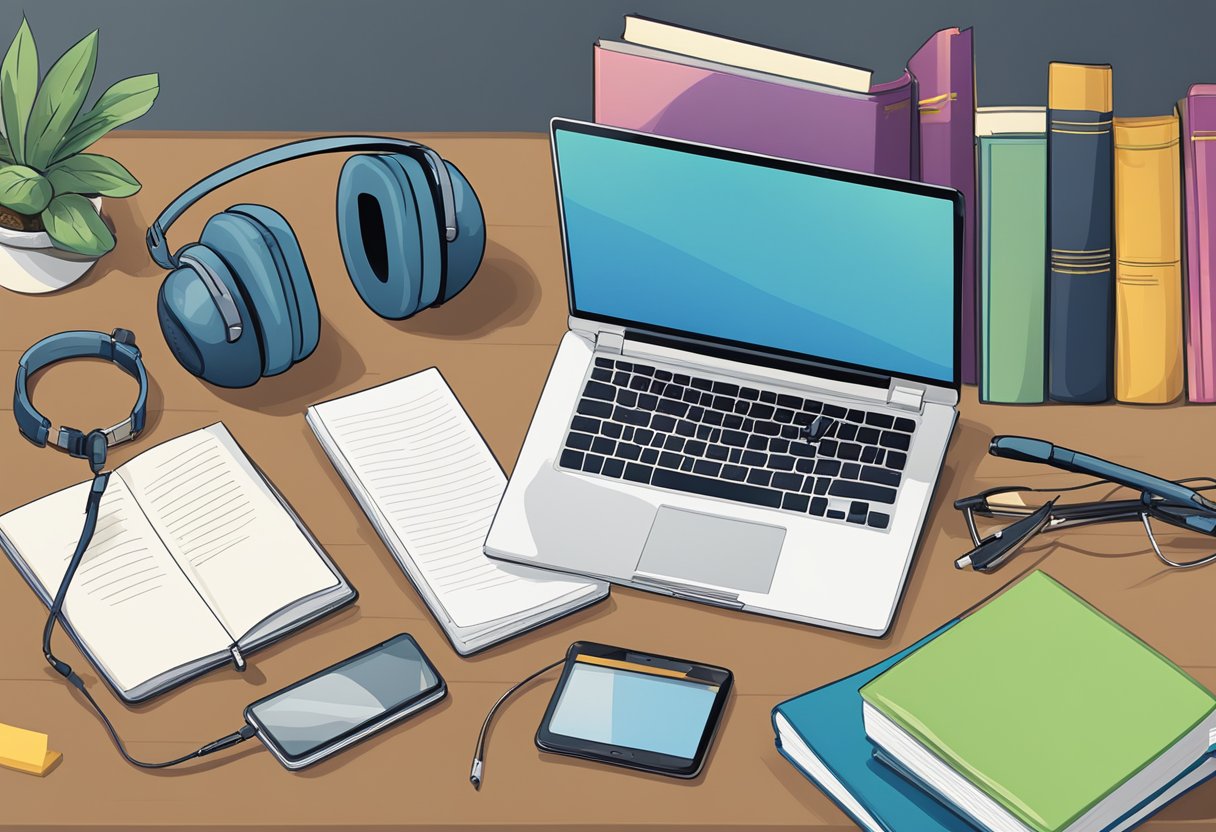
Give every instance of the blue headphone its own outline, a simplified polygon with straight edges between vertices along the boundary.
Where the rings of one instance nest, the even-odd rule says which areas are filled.
[[[158,316],[162,332],[175,358],[191,373],[219,387],[244,387],[286,370],[312,353],[319,339],[320,316],[315,292],[296,237],[287,221],[269,206],[240,204],[209,218],[199,239],[171,254],[164,236],[171,224],[195,202],[220,186],[259,169],[315,154],[353,150],[379,151],[350,157],[342,168],[337,189],[337,221],[340,244],[349,277],[365,303],[381,317],[399,320],[451,299],[468,285],[479,267],[485,248],[485,222],[475,191],[459,170],[430,148],[405,140],[365,136],[349,136],[302,140],[259,153],[221,169],[195,184],[166,207],[147,232],[147,245],[154,261],[170,271],[158,295]]]
[[[117,328],[110,334],[92,331],[67,331],[46,337],[29,348],[19,360],[14,389],[14,415],[21,434],[37,446],[44,447],[50,444],[73,457],[87,459],[95,475],[104,467],[108,448],[135,438],[145,425],[148,384],[147,374],[133,332]],[[38,371],[58,361],[83,357],[101,358],[111,361],[138,381],[139,387],[136,402],[128,417],[114,426],[85,433],[77,429],[64,426],[57,428],[51,442],[51,422],[33,406],[28,389],[29,378]]]

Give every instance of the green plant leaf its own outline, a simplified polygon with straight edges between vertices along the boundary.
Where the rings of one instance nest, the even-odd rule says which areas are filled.
[[[80,111],[92,82],[96,66],[97,34],[96,30],[83,38],[63,54],[48,71],[36,96],[26,129],[25,164],[38,169],[46,167]]]
[[[6,164],[10,164],[14,163],[12,151],[6,136],[0,135],[0,162]]]
[[[38,63],[36,46],[27,21],[23,18],[22,24],[12,42],[0,66],[0,114],[3,120],[5,134],[9,141],[14,162],[23,163],[25,156],[25,139],[26,127],[37,89],[38,81]]]
[[[52,184],[39,172],[29,167],[21,165],[8,165],[0,169],[0,204],[20,213],[28,215],[37,214],[47,208],[53,196]]]
[[[76,194],[63,194],[55,197],[40,215],[54,246],[61,249],[91,256],[100,256],[113,249],[116,240],[91,203],[83,196]]]
[[[128,78],[117,82],[104,92],[89,111],[78,116],[50,160],[52,164],[80,152],[114,128],[140,117],[150,109],[159,92],[158,74],[153,73]]]
[[[56,194],[98,194],[115,197],[126,197],[137,193],[141,186],[137,179],[120,163],[106,156],[81,153],[48,167],[46,176]]]

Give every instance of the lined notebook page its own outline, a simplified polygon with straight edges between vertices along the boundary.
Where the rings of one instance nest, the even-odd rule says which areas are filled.
[[[551,606],[589,591],[588,582],[554,578],[552,573],[524,566],[501,564],[486,557],[482,548],[507,478],[438,370],[433,369],[310,408],[330,436],[343,460],[362,484],[380,517],[379,524],[396,537],[457,627],[471,627]]]
[[[124,482],[121,471],[112,474],[102,499],[95,533],[66,596],[64,611],[74,630],[118,686],[127,692],[167,670],[226,649],[232,640],[168,553]],[[85,482],[35,501],[0,517],[0,529],[50,597],[57,591],[79,538],[90,482]]]
[[[299,599],[335,586],[339,581],[272,492],[223,424],[217,423],[152,448],[123,466],[122,473],[152,524],[180,565],[236,640],[241,638],[262,620]]]

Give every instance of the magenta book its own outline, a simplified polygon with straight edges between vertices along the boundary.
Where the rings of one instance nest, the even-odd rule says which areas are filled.
[[[961,296],[962,314],[961,374],[964,383],[976,383],[978,375],[977,290],[975,243],[976,239],[975,162],[975,100],[972,29],[949,28],[938,31],[909,59],[908,68],[916,81],[918,98],[920,171],[922,181],[954,188],[964,194],[965,223]]]
[[[1212,278],[1214,263],[1213,238],[1216,233],[1212,226],[1214,219],[1210,207],[1211,196],[1216,190],[1216,84],[1194,84],[1178,105],[1182,134],[1183,174],[1185,199],[1184,264],[1188,291],[1187,344],[1188,395],[1191,402],[1216,402],[1216,369],[1213,328],[1216,324],[1216,300],[1213,296]]]

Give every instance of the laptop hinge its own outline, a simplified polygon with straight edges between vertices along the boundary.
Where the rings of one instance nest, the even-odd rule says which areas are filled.
[[[596,349],[619,355],[623,353],[623,349],[624,339],[622,334],[613,332],[602,331],[596,334]]]
[[[904,384],[894,380],[889,390],[887,401],[890,406],[904,410],[920,412],[923,406],[924,389]]]

